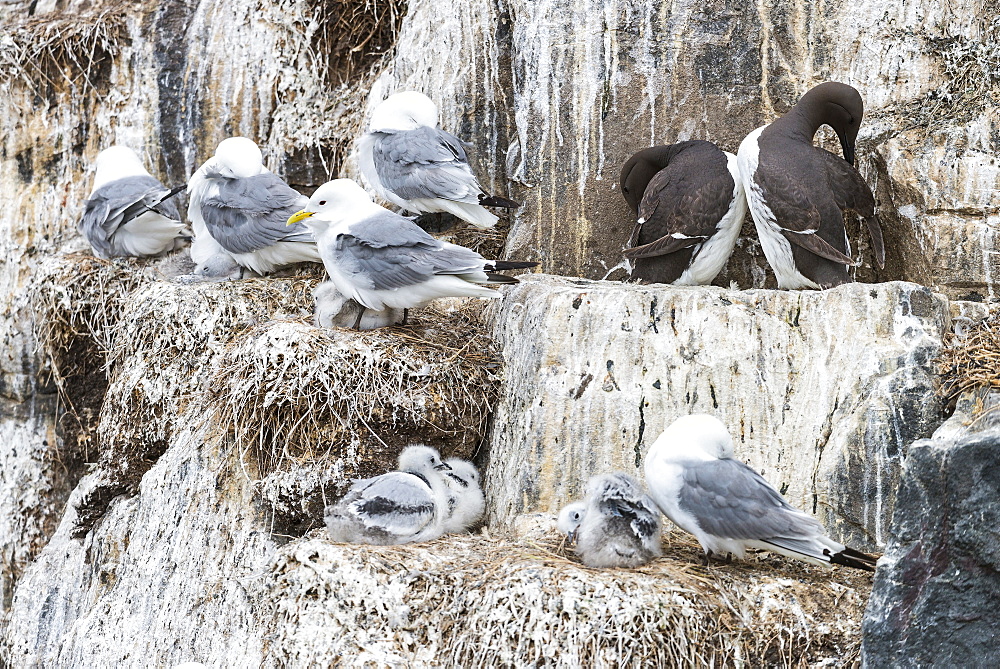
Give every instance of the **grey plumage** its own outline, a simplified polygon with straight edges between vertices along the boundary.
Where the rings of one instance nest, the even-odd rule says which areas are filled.
[[[406,447],[399,457],[399,470],[356,482],[337,504],[327,509],[325,520],[327,528],[333,539],[338,542],[389,545],[430,540],[440,536],[445,532],[444,522],[447,515],[447,487],[442,478],[442,470],[446,471],[451,468],[443,462],[435,449],[421,445]]]
[[[260,275],[301,262],[320,262],[319,254],[311,234],[301,225],[286,225],[288,217],[308,200],[264,167],[260,150],[254,142],[245,137],[232,137],[220,142],[215,153],[192,176],[188,184],[189,203],[188,214],[195,236],[190,255],[197,266],[195,274],[232,276],[226,258]]]
[[[650,495],[663,513],[682,529],[694,535],[705,550],[706,557],[730,554],[743,558],[746,548],[764,549],[813,564],[827,566],[833,563],[868,570],[874,570],[875,558],[845,546],[825,536],[824,528],[816,519],[793,507],[752,468],[734,459],[733,440],[720,420],[708,415],[696,414],[677,418],[649,449],[644,466]]]
[[[638,480],[621,472],[594,476],[588,481],[585,505],[568,505],[560,515],[560,529],[566,532],[569,527],[576,531],[577,551],[585,565],[592,567],[635,567],[649,562],[661,554],[659,512],[652,500],[644,494]]]
[[[159,255],[179,248],[189,239],[190,233],[180,221],[178,210],[172,198],[179,190],[169,190],[147,172],[137,155],[129,147],[113,146],[102,151],[97,157],[94,187],[84,206],[84,211],[78,223],[78,230],[88,240],[96,256],[107,259],[114,257],[137,257]]]
[[[390,96],[373,109],[368,131],[358,143],[359,169],[364,180],[384,199],[412,212],[423,213],[447,212],[480,228],[493,228],[498,217],[483,206],[511,208],[521,206],[517,202],[485,192],[473,173],[465,151],[466,144],[453,135],[437,128],[437,108],[427,96],[414,91],[404,91]]]
[[[368,330],[395,325],[402,322],[405,314],[403,309],[387,309],[380,311],[366,309],[355,301],[344,296],[330,280],[319,284],[313,291],[315,301],[314,324],[321,328],[352,328],[356,322],[359,330]]]
[[[477,468],[469,461],[453,458],[445,461],[452,469],[444,473],[444,480],[449,489],[448,500],[449,513],[445,523],[445,531],[449,533],[464,532],[471,528],[481,519],[485,506],[485,499],[479,482],[480,478]]]
[[[310,198],[307,207],[289,218],[289,223],[301,222],[312,231],[331,281],[342,295],[372,310],[405,309],[421,306],[438,297],[470,297],[499,298],[501,294],[489,286],[518,282],[515,278],[496,274],[497,270],[532,267],[538,263],[487,260],[472,250],[435,239],[408,219],[393,213],[374,203],[366,192],[350,179],[337,179],[319,187]]]
[[[283,241],[312,243],[312,234],[302,226],[290,226],[286,224],[288,217],[304,206],[308,199],[290,187],[273,173],[265,172],[252,177],[237,179],[225,178],[218,172],[208,170],[205,175],[211,179],[218,179],[218,187],[202,199],[201,212],[210,234],[224,249],[234,254],[250,253]]]

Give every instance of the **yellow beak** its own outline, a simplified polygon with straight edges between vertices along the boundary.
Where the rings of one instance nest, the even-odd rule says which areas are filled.
[[[291,225],[314,215],[314,213],[305,210],[301,210],[288,218],[286,225],[287,226]]]

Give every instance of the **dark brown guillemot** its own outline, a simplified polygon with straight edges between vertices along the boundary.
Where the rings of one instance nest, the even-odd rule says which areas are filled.
[[[737,156],[721,150],[712,142],[693,140],[665,146],[652,147],[635,153],[623,166],[620,179],[622,194],[637,216],[637,222],[625,254],[626,258],[636,261],[630,277],[653,283],[672,283],[680,285],[708,285],[723,268],[733,249],[746,213],[746,199],[737,166]]]
[[[865,220],[879,267],[884,267],[885,255],[881,229],[875,215],[874,195],[854,166],[855,142],[863,115],[863,101],[858,91],[849,85],[835,82],[826,82],[811,89],[783,116],[770,124],[757,129],[745,138],[739,149],[739,163],[750,211],[766,257],[775,273],[779,289],[827,288],[853,281],[847,268],[858,264],[851,257],[842,211],[853,210]],[[824,124],[831,126],[840,138],[844,159],[812,145],[814,134]]]

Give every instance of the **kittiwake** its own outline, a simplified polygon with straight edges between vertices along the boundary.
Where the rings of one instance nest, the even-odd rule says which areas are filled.
[[[569,504],[561,512],[557,523],[558,529],[577,541],[576,550],[585,565],[596,568],[613,567],[633,567],[648,563],[661,554],[659,512],[652,500],[644,493],[638,481],[627,474],[619,472],[594,476],[587,482],[586,501]]]
[[[419,213],[448,212],[478,228],[493,228],[499,218],[483,207],[518,208],[520,204],[506,198],[487,194],[480,185],[469,165],[463,142],[456,137],[438,128],[438,109],[431,99],[419,92],[407,91],[391,95],[374,108],[368,130],[358,143],[359,167],[363,178],[380,197],[409,211]]]
[[[313,232],[330,279],[342,295],[372,310],[405,309],[421,306],[434,299],[444,297],[467,297],[498,298],[502,295],[488,286],[518,283],[518,279],[495,273],[500,270],[534,267],[539,263],[487,260],[472,250],[435,239],[407,218],[393,213],[375,203],[361,187],[349,179],[338,179],[320,186],[310,198],[306,208],[288,218],[289,225],[301,222]]]
[[[404,449],[398,459],[399,470],[362,480],[353,484],[344,497],[326,512],[325,520],[327,528],[333,539],[338,542],[389,545],[431,540],[444,534],[448,509],[448,488],[442,473],[450,469],[435,449],[422,445],[411,445]]]
[[[242,137],[232,137],[221,142],[214,156],[206,161],[191,178],[188,185],[189,203],[188,215],[194,229],[195,239],[191,249],[192,260],[198,265],[196,273],[212,275],[231,264],[228,259],[259,274],[266,274],[287,266],[302,262],[321,262],[312,234],[301,225],[290,227],[285,225],[289,216],[304,205],[308,200],[263,166],[261,150],[252,140]]]
[[[734,458],[733,440],[723,423],[711,415],[695,414],[678,418],[657,439],[646,454],[644,468],[648,492],[662,512],[680,528],[696,537],[705,552],[705,565],[712,556],[734,555],[743,558],[747,548],[763,549],[816,565],[840,564],[870,571],[874,570],[875,558],[850,548],[827,537],[822,525],[811,516],[793,507],[753,469]]]
[[[182,223],[176,205],[171,198],[183,188],[167,189],[145,169],[139,157],[128,147],[117,145],[103,150],[97,156],[94,184],[89,197],[85,202],[83,215],[78,223],[78,229],[89,242],[96,256],[106,259],[114,257],[139,257],[160,255],[179,248],[186,242],[190,234]]]
[[[444,480],[449,490],[449,514],[445,522],[445,531],[449,533],[463,532],[474,526],[481,518],[485,508],[485,500],[479,481],[479,473],[474,464],[466,460],[451,458],[445,461],[452,469],[444,473]]]

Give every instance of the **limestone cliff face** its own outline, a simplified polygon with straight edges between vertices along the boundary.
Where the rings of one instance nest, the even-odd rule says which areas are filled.
[[[310,641],[276,625],[291,605],[265,571],[305,584],[314,571],[329,590],[331,565],[356,560],[297,538],[316,525],[324,496],[343,489],[345,478],[384,469],[394,449],[432,422],[439,445],[489,462],[490,528],[499,533],[565,501],[587,473],[609,466],[630,468],[659,429],[681,410],[713,410],[738,431],[741,454],[840,537],[873,549],[884,545],[901,460],[911,440],[928,435],[940,418],[928,364],[949,325],[947,299],[991,300],[995,292],[997,28],[992,4],[930,2],[630,3],[617,0],[414,0],[408,3],[217,0],[126,3],[85,0],[0,1],[0,499],[0,661],[20,666],[200,661],[237,666],[276,661],[269,640],[293,661]],[[74,229],[97,151],[115,141],[133,146],[165,183],[182,183],[223,137],[243,133],[263,145],[267,165],[304,191],[355,167],[350,151],[372,104],[401,87],[423,89],[440,104],[443,128],[475,143],[473,159],[486,186],[525,203],[509,222],[508,254],[541,261],[544,272],[588,279],[534,278],[513,290],[485,324],[462,312],[427,317],[423,342],[340,338],[308,327],[308,277],[230,287],[191,287],[164,280],[157,264],[92,266],[90,259],[51,257],[83,249]],[[623,159],[650,144],[705,137],[732,151],[747,132],[783,112],[809,87],[828,78],[854,84],[866,98],[868,116],[859,145],[859,165],[877,193],[889,257],[885,271],[873,271],[859,229],[850,233],[866,259],[859,280],[918,282],[849,287],[821,294],[625,286],[591,280],[622,276],[620,251],[632,225],[615,183]],[[361,407],[342,397],[344,360],[389,374],[385,405]],[[750,225],[719,285],[768,286],[768,272]],[[42,348],[54,313],[68,329],[55,378]],[[606,582],[589,578],[554,591],[546,606],[608,590]],[[851,583],[852,617],[844,638],[857,628],[865,584]],[[792,635],[807,647],[817,628],[833,629],[821,614]],[[795,599],[778,575],[753,587]],[[503,657],[515,665],[552,651],[548,646]],[[476,345],[425,343],[469,331]],[[406,632],[384,658],[410,657]],[[372,590],[411,587],[379,574]],[[490,391],[481,395],[453,390],[471,379]],[[320,397],[323,420],[298,422]],[[239,411],[244,406],[267,406],[263,421]],[[219,374],[227,368],[246,371],[247,384]],[[179,323],[180,341],[166,338],[163,323]],[[366,648],[367,639],[353,636],[343,648]],[[320,442],[336,445],[334,457],[321,457]],[[437,646],[462,658],[460,643]],[[326,619],[314,629],[340,634]],[[374,416],[392,428],[364,426]]]

